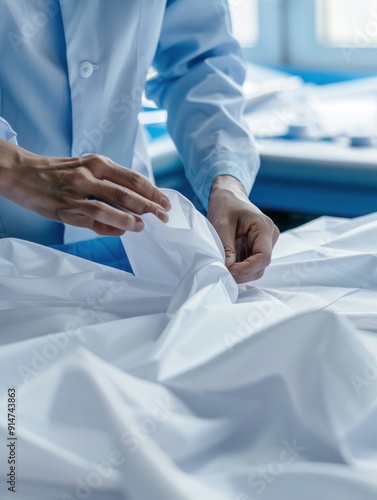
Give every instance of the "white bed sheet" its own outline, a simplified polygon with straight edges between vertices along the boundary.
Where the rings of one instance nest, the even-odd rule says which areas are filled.
[[[7,415],[7,388],[17,387],[17,493],[8,495],[3,475],[0,485],[0,497],[27,500],[118,499],[137,500],[288,499],[376,499],[377,489],[377,215],[350,220],[323,218],[282,235],[276,247],[272,263],[262,280],[238,288],[224,266],[221,245],[212,228],[187,200],[174,191],[168,191],[173,207],[169,224],[164,225],[152,216],[145,216],[146,229],[140,234],[127,234],[123,239],[136,277],[25,241],[10,239],[0,240],[0,471],[9,471],[6,463]]]

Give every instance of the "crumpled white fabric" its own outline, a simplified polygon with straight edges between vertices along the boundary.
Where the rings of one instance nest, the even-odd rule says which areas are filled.
[[[225,268],[221,244],[207,221],[178,192],[166,191],[174,205],[166,226],[152,216],[145,216],[146,229],[140,234],[126,234],[123,240],[136,277],[25,241],[10,239],[0,241],[0,447],[0,471],[6,471],[6,388],[17,387],[17,494],[8,497],[26,500],[118,499],[205,500],[220,499],[247,500],[261,497],[270,500],[332,498],[374,500],[377,492],[377,348],[375,343],[377,284],[377,215],[350,220],[324,218],[280,236],[271,266],[261,280],[238,288]],[[8,498],[4,481],[0,485],[0,498]]]

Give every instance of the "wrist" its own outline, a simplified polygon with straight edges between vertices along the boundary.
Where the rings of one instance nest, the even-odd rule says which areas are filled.
[[[216,192],[220,190],[227,190],[241,194],[247,197],[246,191],[242,183],[236,178],[230,175],[224,174],[225,175],[220,175],[216,177],[212,185],[210,196]]]

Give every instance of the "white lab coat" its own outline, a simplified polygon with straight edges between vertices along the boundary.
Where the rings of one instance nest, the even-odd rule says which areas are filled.
[[[0,28],[2,59],[0,74],[1,103],[0,115],[8,121],[17,133],[19,144],[29,150],[43,155],[76,156],[97,152],[110,157],[117,163],[137,169],[148,177],[153,178],[138,117],[145,86],[149,97],[169,111],[168,127],[182,157],[188,178],[205,207],[214,178],[220,174],[230,174],[239,179],[247,190],[251,190],[259,165],[258,154],[242,117],[243,97],[241,89],[244,73],[239,46],[232,36],[227,2],[220,0],[177,0],[173,1],[131,0],[17,0],[0,0],[1,11]],[[4,228],[3,236],[14,235],[14,221],[9,224],[9,211],[0,205],[0,213]],[[55,223],[43,220],[41,238],[54,232]],[[147,73],[153,63],[159,75],[145,85]]]

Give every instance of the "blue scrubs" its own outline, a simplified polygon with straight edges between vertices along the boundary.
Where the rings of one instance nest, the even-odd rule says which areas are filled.
[[[100,237],[93,240],[82,241],[70,244],[50,245],[51,247],[67,253],[73,255],[92,261],[129,272],[133,272],[122,243],[119,237]]]

